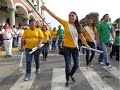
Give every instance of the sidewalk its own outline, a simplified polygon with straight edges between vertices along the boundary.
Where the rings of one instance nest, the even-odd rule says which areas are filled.
[[[6,55],[6,52],[0,49],[0,57]],[[18,51],[18,48],[12,48],[12,50],[13,52]]]

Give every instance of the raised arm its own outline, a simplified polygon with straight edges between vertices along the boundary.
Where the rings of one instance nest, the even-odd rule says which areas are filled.
[[[83,44],[88,48],[90,48],[90,47],[87,43],[85,38],[84,37],[82,33],[80,34],[79,35],[79,36]]]
[[[43,5],[42,4],[41,9],[46,11],[47,12],[60,23],[61,23],[61,18],[60,18],[57,16],[45,6]]]

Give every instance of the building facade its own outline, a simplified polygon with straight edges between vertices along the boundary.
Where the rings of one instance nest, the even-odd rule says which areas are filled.
[[[9,23],[11,25],[18,25],[20,23],[24,25],[25,24],[29,24],[29,19],[33,19],[32,18],[36,20],[37,24],[39,24],[43,23],[44,17],[42,14],[41,8],[40,7],[42,4],[41,0],[0,0],[0,25],[4,25],[5,23]]]

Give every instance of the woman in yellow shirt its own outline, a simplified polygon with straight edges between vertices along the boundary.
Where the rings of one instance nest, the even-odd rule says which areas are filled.
[[[21,47],[22,52],[23,50],[23,46],[25,45],[26,60],[26,74],[24,80],[26,81],[30,80],[31,76],[31,71],[32,57],[34,56],[36,67],[36,74],[37,76],[40,72],[40,71],[39,67],[40,69],[39,57],[41,49],[40,48],[41,45],[43,40],[43,34],[41,30],[37,28],[36,29],[36,24],[34,19],[30,19],[29,24],[30,24],[29,28],[25,30],[22,38]],[[31,54],[29,53],[31,52],[33,48],[34,48],[37,47],[39,48],[34,52]]]
[[[44,34],[43,42],[44,46],[42,48],[43,60],[46,61],[48,56],[48,52],[49,44],[51,41],[51,34],[49,30],[48,30],[46,25],[44,25],[42,26],[43,36]]]
[[[80,58],[79,57],[78,42],[78,36],[80,36],[81,41],[84,43],[87,48],[89,48],[88,44],[86,43],[85,39],[82,34],[80,28],[81,30],[77,15],[75,12],[70,12],[69,16],[69,20],[68,22],[62,19],[57,16],[46,7],[45,6],[41,6],[41,10],[42,9],[46,11],[54,18],[63,25],[65,31],[64,34],[64,40],[63,44],[64,48],[65,53],[64,51],[65,65],[66,81],[65,86],[68,87],[69,85],[69,77],[71,78],[74,83],[76,81],[74,77],[73,76],[75,72],[79,67],[79,63],[80,65],[79,60]],[[71,56],[73,57],[73,60],[74,64],[72,68],[71,66]]]
[[[52,50],[55,51],[56,50],[56,46],[57,34],[56,28],[55,26],[51,32],[52,40]]]
[[[97,32],[96,28],[94,24],[94,19],[91,17],[87,19],[87,26],[85,26],[83,31],[85,32],[83,32],[85,37],[88,44],[91,48],[95,49],[96,42]],[[90,54],[90,50],[87,50],[86,48],[86,62],[87,68],[91,67],[91,65],[92,67],[91,62],[95,55],[95,51],[91,51],[91,56],[88,54]]]

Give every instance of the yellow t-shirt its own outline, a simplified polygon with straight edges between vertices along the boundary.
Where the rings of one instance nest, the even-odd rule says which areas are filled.
[[[37,46],[38,44],[39,46],[39,42],[40,38],[43,38],[43,33],[40,29],[36,28],[34,30],[30,30],[30,28],[29,28],[25,30],[23,35],[22,39],[26,41],[25,48],[31,49]]]
[[[48,30],[44,31],[43,32],[44,38],[43,39],[43,43],[48,43],[50,39],[51,35],[50,31]]]
[[[52,39],[56,39],[57,37],[57,31],[53,31],[52,29],[51,34]]]
[[[85,37],[86,41],[93,42],[94,42],[91,37],[89,33],[85,30],[85,27],[83,31],[84,34],[83,34]],[[94,27],[94,31],[93,28],[93,27],[90,27],[93,31],[94,32],[94,36],[97,32],[97,31],[96,27]],[[95,38],[94,37],[94,39],[95,39]]]
[[[71,48],[75,48],[76,46],[72,38],[71,33],[68,26],[68,22],[64,20],[61,20],[61,24],[63,25],[65,31],[64,34],[64,41],[63,46],[70,47]]]

